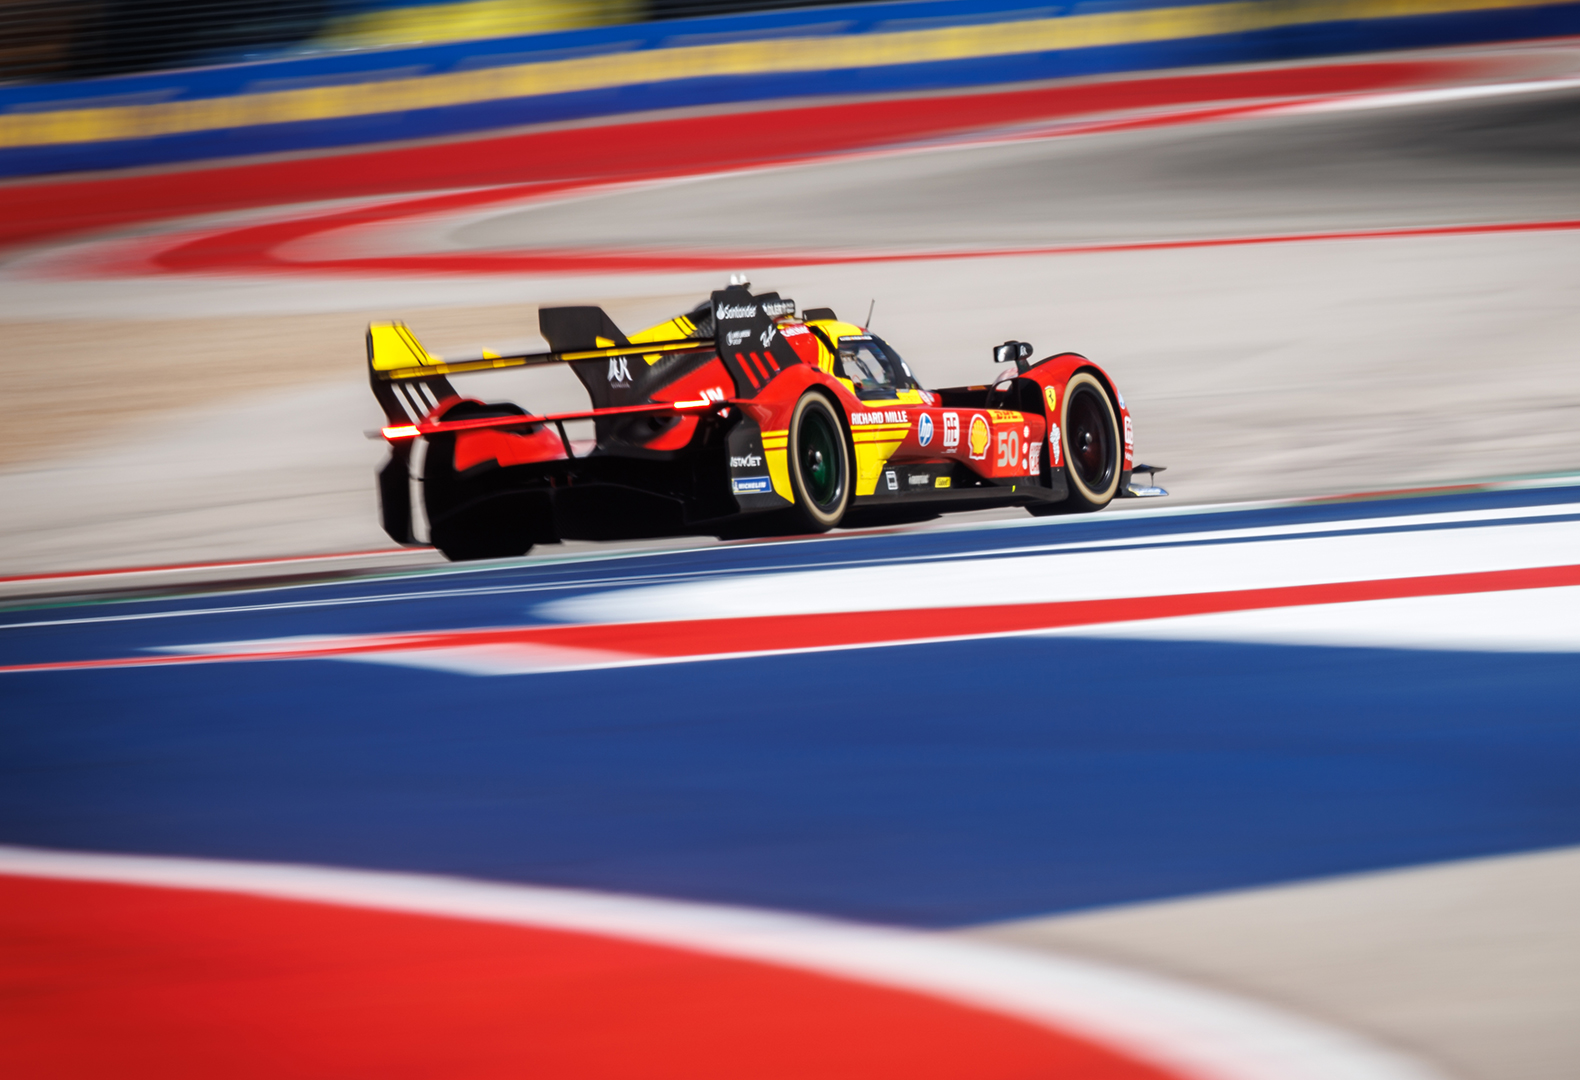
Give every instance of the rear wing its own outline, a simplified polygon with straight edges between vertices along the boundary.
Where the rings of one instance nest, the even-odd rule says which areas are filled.
[[[494,427],[589,418],[632,412],[674,411],[679,404],[699,408],[715,402],[646,404],[599,409],[553,417],[503,417],[430,424],[422,423],[439,401],[456,395],[448,375],[607,359],[639,353],[644,355],[715,352],[713,338],[628,343],[583,349],[504,355],[484,351],[483,356],[451,361],[428,353],[404,322],[372,323],[367,330],[367,352],[371,387],[390,424],[382,431],[386,438],[407,438],[470,427]]]

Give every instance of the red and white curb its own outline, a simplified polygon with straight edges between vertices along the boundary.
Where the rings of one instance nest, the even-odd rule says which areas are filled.
[[[0,846],[0,875],[221,893],[593,935],[766,964],[920,994],[1087,1038],[1164,1071],[1166,1075],[1194,1080],[1435,1080],[1437,1074],[1423,1064],[1352,1035],[1263,1005],[1116,966],[929,934],[753,909],[574,890],[493,883],[435,876],[209,860],[88,854]]]

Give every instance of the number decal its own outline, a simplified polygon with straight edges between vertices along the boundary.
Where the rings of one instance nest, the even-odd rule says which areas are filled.
[[[998,453],[996,465],[1000,468],[1008,467],[1017,468],[1020,464],[1020,434],[1013,430],[998,432]]]

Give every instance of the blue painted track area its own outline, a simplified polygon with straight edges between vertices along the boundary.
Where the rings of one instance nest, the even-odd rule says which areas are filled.
[[[1563,650],[1386,648],[1184,639],[1032,634],[497,676],[322,658],[0,673],[0,843],[408,870],[709,900],[938,927],[1580,842],[1580,653]],[[1018,551],[1058,547],[1077,576],[1088,551],[1121,546],[1140,559],[1158,545],[1240,543],[1254,530],[1416,538],[1423,552],[1450,532],[1559,528],[1580,506],[1580,487],[1540,487],[1417,498],[1091,518],[540,562],[191,596],[13,609],[0,613],[0,665],[121,657],[200,643],[549,623],[542,604],[643,586],[758,579],[768,571],[903,567],[920,589],[964,565],[999,559],[1012,575]]]

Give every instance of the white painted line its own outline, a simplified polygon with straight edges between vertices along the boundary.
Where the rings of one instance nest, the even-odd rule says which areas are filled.
[[[1580,586],[1416,597],[1206,614],[1038,631],[1035,635],[1142,640],[1488,652],[1580,652]]]
[[[600,624],[1060,602],[1245,590],[1567,565],[1580,561],[1579,521],[1342,536],[1306,536],[1198,546],[1158,546],[1106,551],[1022,555],[944,562],[821,569],[694,581],[617,590],[550,601],[535,608],[535,615],[560,622]]]
[[[786,913],[595,892],[492,883],[435,876],[208,860],[87,854],[0,846],[0,873],[54,879],[202,890],[600,935],[775,965],[928,995],[1083,1036],[1196,1080],[1441,1080],[1430,1067],[1349,1033],[1242,999],[1111,965],[942,936]]]

